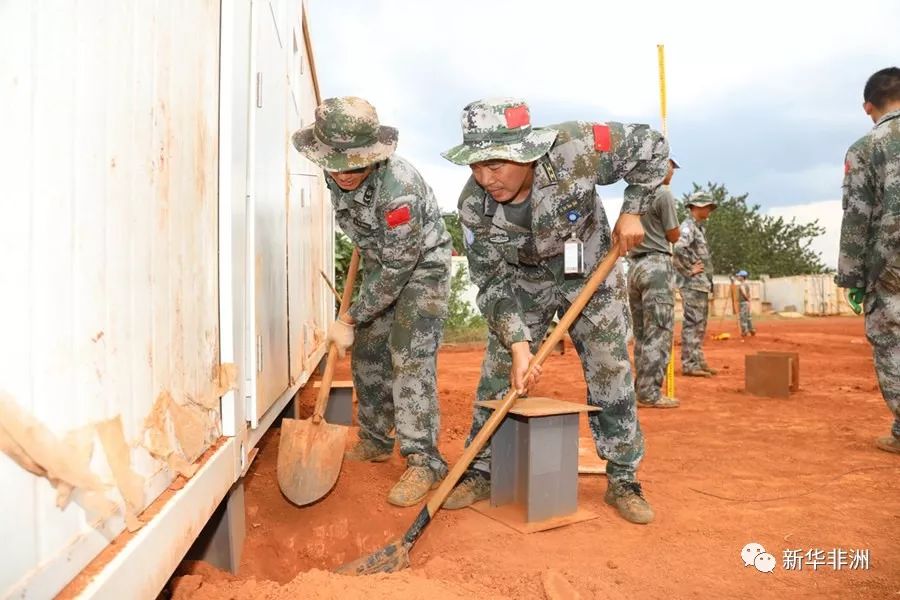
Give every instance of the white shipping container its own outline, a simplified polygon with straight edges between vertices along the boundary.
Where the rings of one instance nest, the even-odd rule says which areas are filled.
[[[290,147],[290,133],[311,121],[319,96],[303,0],[197,0],[189,3],[87,1],[73,2],[0,2],[0,167],[7,190],[0,201],[0,331],[0,478],[4,491],[0,499],[0,598],[49,598],[56,594],[129,525],[140,530],[99,573],[70,590],[86,597],[154,598],[221,500],[239,485],[253,446],[318,364],[334,304],[317,271],[333,272],[333,220],[321,173]],[[140,513],[160,496],[179,471],[193,475],[149,520]]]
[[[833,274],[820,274],[773,278],[764,281],[764,292],[766,301],[771,303],[773,310],[778,312],[791,311],[809,315],[849,315],[853,313],[846,299],[846,291],[835,284]]]

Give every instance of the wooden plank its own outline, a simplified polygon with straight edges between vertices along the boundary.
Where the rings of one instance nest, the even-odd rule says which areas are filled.
[[[542,397],[529,397],[518,400],[509,413],[529,417],[534,417],[576,413],[587,413],[601,410],[597,407]],[[495,409],[501,404],[501,400],[475,402],[475,404],[486,408]]]
[[[527,522],[524,507],[520,504],[514,503],[493,507],[491,505],[490,500],[482,500],[471,505],[472,509],[521,533],[528,534],[557,528],[597,518],[597,514],[582,508],[580,508],[571,514],[533,522]]]

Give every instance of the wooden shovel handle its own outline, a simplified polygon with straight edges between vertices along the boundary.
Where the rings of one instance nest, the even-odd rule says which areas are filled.
[[[337,360],[337,346],[332,343],[329,347],[325,368],[312,418],[314,424],[321,422],[327,406]],[[351,258],[338,312],[338,317],[342,316],[350,308],[354,286],[360,259],[358,249],[354,247]]]
[[[517,399],[519,393],[511,386],[500,406],[496,408],[446,477],[427,503],[427,509],[430,516],[435,514],[476,456],[486,444],[488,440],[498,428]],[[525,377],[526,381],[536,365],[541,365],[581,313],[596,291],[613,269],[619,256],[617,247],[613,246],[595,270],[569,308],[540,347],[530,363]]]

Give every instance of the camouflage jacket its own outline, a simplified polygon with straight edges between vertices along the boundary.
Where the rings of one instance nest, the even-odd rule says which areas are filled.
[[[847,288],[863,288],[870,292],[887,264],[891,261],[900,261],[900,174],[900,111],[894,111],[883,116],[875,125],[873,129],[850,147],[846,155],[843,185],[843,214],[837,275],[835,281],[839,286]]]
[[[676,283],[678,287],[708,292],[712,289],[712,277],[713,267],[710,253],[703,225],[695,220],[691,214],[681,223],[679,240],[674,244],[673,262],[676,269]],[[695,275],[691,275],[691,267],[698,261],[702,262],[704,266],[704,272]]]
[[[368,322],[392,305],[412,277],[434,282],[446,281],[450,270],[451,240],[432,190],[413,166],[405,160],[395,155],[378,165],[358,189],[349,192],[341,190],[331,177],[326,177],[337,222],[342,230],[359,249],[365,268],[359,295],[349,310],[350,316],[358,323]],[[446,286],[434,285],[435,298],[421,298],[421,303],[431,305],[433,316],[446,316]]]
[[[667,174],[668,143],[660,134],[643,124],[593,123],[574,121],[550,126],[559,133],[551,149],[536,162],[531,194],[532,227],[528,230],[505,219],[502,203],[498,203],[471,177],[462,191],[459,202],[460,219],[466,230],[467,256],[472,280],[478,288],[477,303],[490,328],[508,348],[513,343],[531,339],[522,309],[513,291],[520,266],[544,265],[562,256],[565,241],[574,235],[583,242],[585,272],[589,274],[610,246],[609,226],[595,187],[624,179],[627,183],[622,212],[642,215],[656,189]],[[584,278],[568,278],[561,281],[563,292],[570,301],[576,297]]]

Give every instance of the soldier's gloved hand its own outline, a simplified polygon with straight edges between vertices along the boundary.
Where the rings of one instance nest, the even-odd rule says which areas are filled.
[[[612,232],[612,245],[618,246],[619,256],[624,256],[628,251],[642,242],[644,238],[644,230],[640,220],[640,215],[625,213],[620,215]]]
[[[335,344],[338,355],[341,359],[345,356],[346,350],[352,346],[354,339],[354,326],[339,317],[333,324],[329,330],[327,336],[327,342]]]
[[[541,374],[541,366],[536,364],[526,381],[525,376],[528,370],[528,366],[534,355],[530,351],[529,341],[518,342],[513,343],[510,349],[512,359],[512,363],[510,371],[510,385],[521,395],[527,392],[528,387],[532,384],[536,384],[540,378]]]
[[[862,305],[865,293],[864,288],[850,288],[847,294],[848,302],[855,314],[860,315],[863,309]]]

